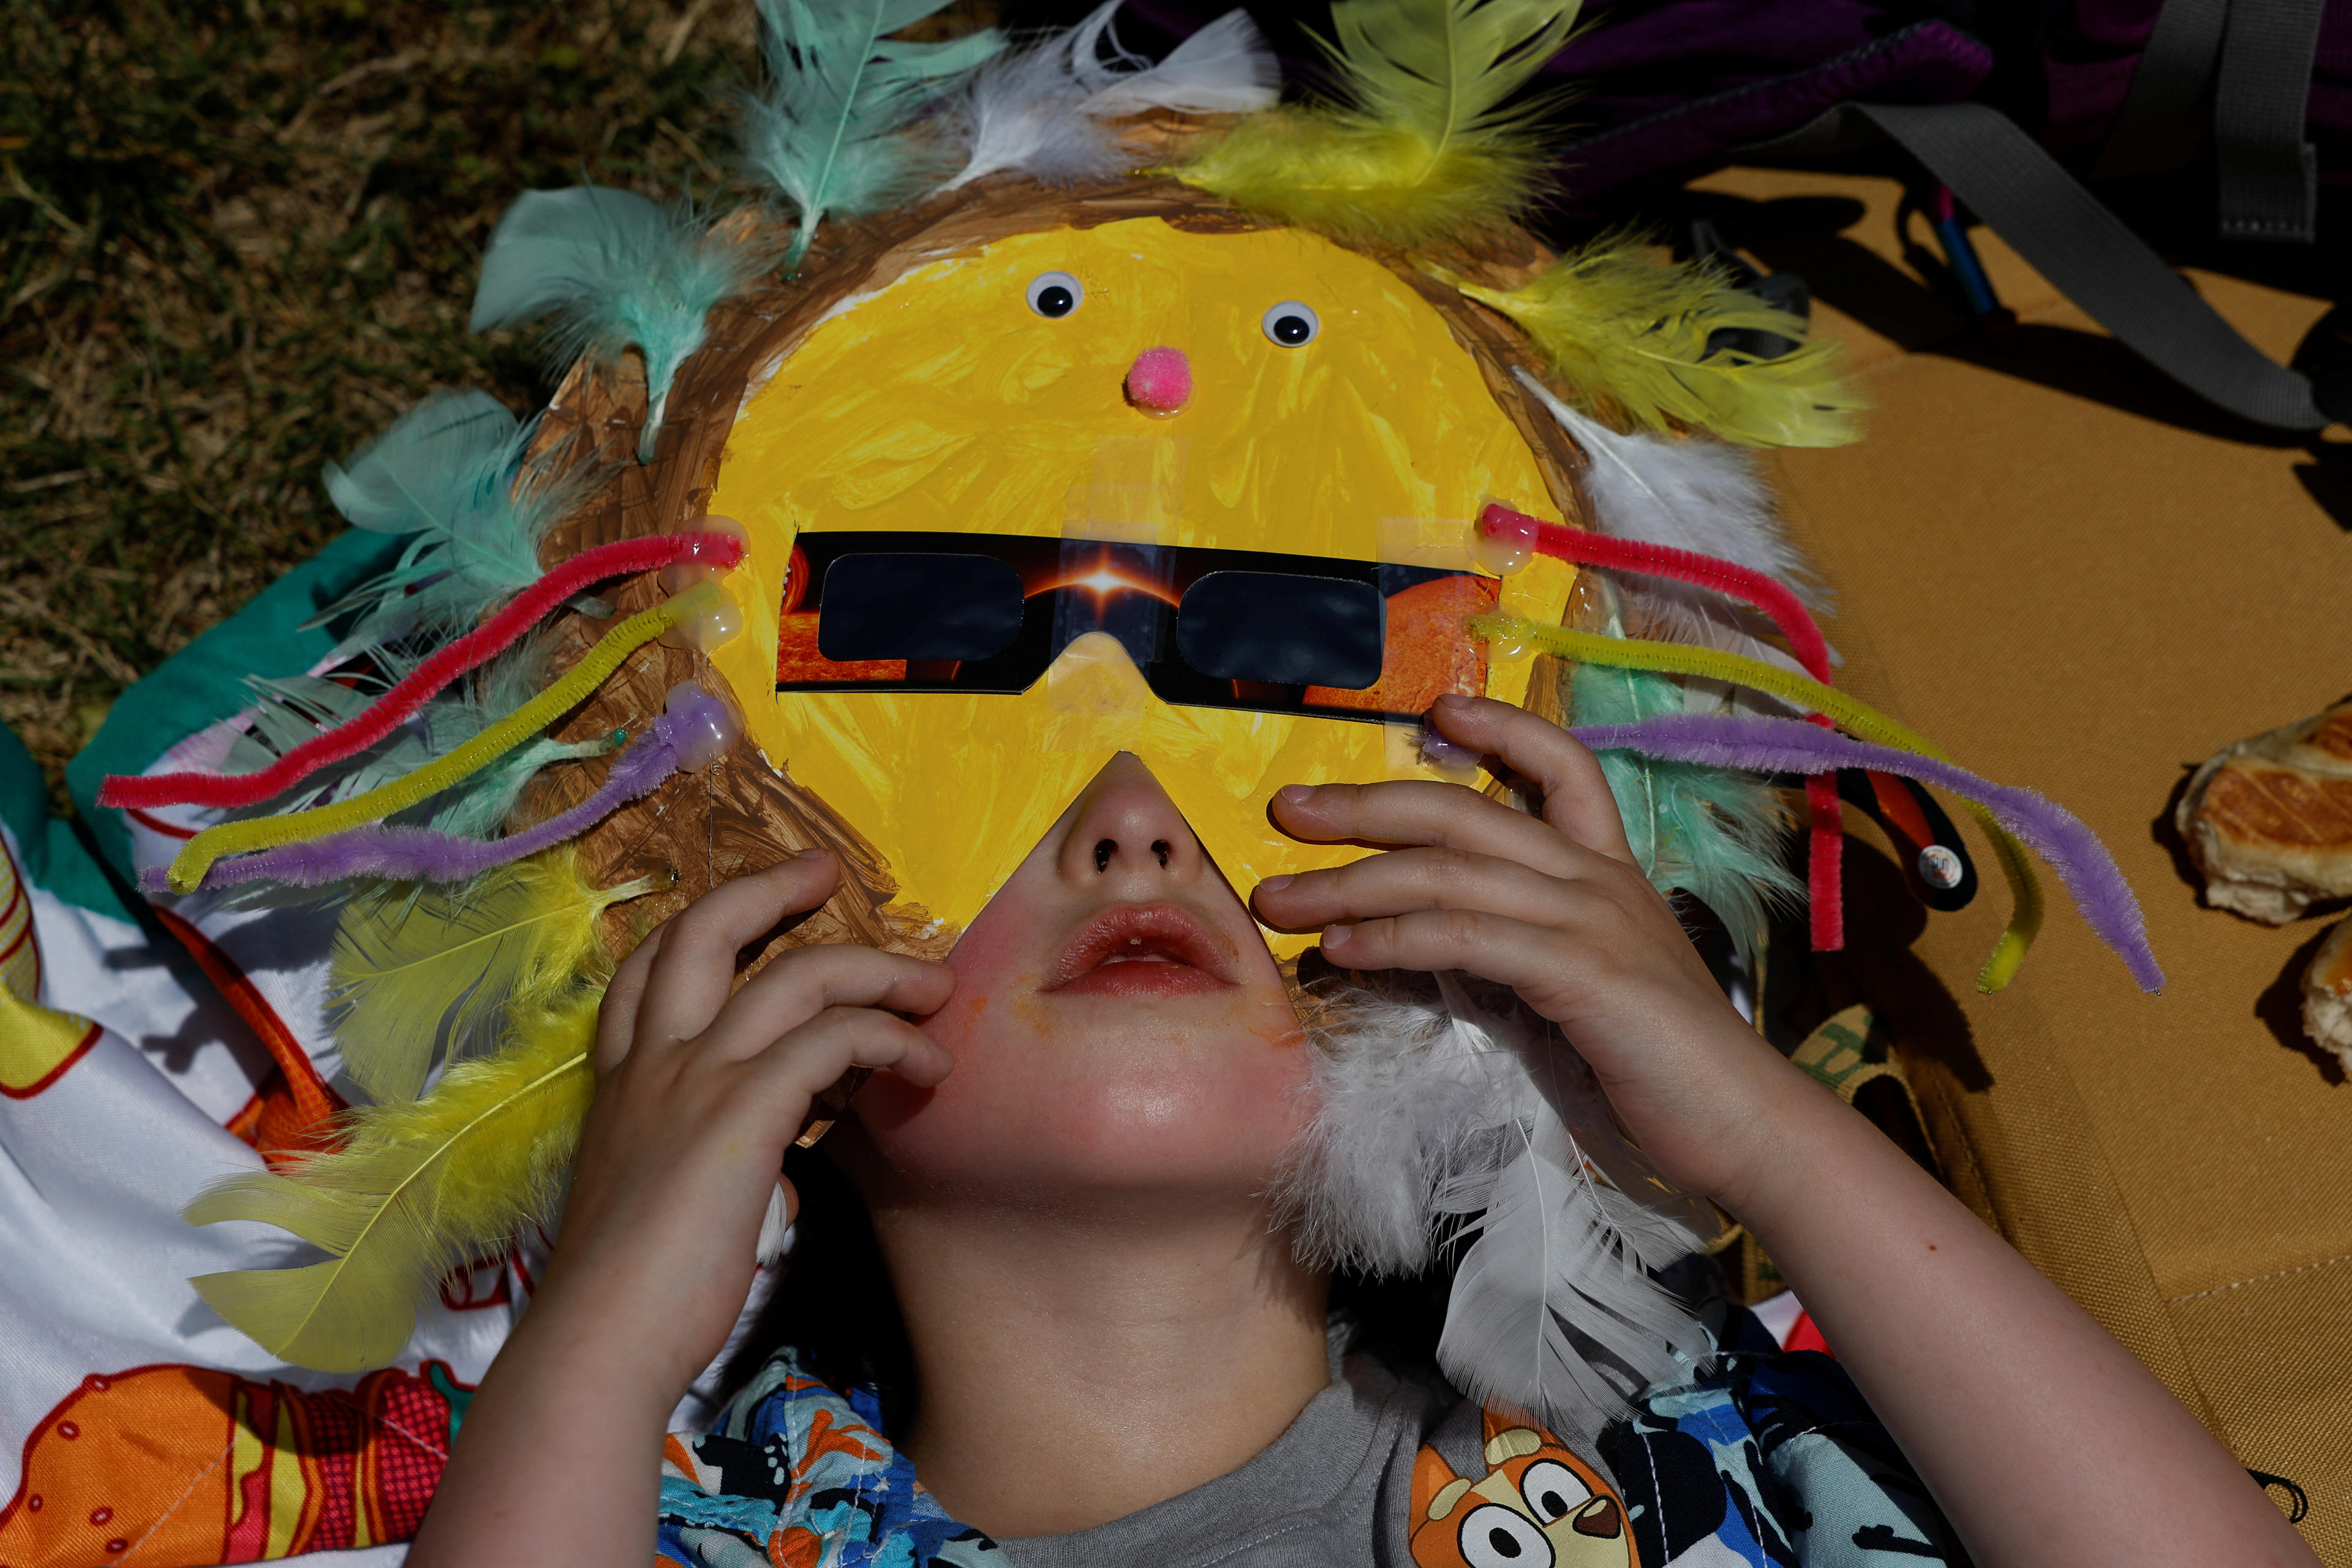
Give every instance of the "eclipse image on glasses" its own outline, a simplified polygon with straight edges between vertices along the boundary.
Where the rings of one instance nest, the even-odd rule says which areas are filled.
[[[1159,699],[1171,704],[1306,713],[1372,721],[1419,716],[1439,694],[1483,689],[1485,649],[1463,633],[1464,619],[1496,606],[1496,584],[1471,573],[1250,551],[1122,544],[1021,535],[840,531],[802,535],[793,552],[781,605],[777,691],[1025,691],[1076,637],[1098,631],[1118,637]]]

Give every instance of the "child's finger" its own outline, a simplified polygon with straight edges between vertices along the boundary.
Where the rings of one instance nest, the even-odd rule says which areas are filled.
[[[1424,780],[1404,780],[1366,784],[1291,784],[1277,792],[1271,805],[1275,821],[1286,834],[1313,842],[1361,841],[1386,845],[1442,847],[1506,858],[1559,877],[1577,874],[1583,848],[1544,822],[1460,784]]]
[[[839,866],[829,855],[812,850],[792,859],[728,882],[707,893],[663,925],[666,936],[653,958],[637,1011],[631,1048],[655,1047],[695,1037],[709,1026],[734,989],[735,958],[745,945],[774,926],[785,914],[815,909],[829,897],[838,879]]]
[[[1481,698],[1448,694],[1438,699],[1432,710],[1433,721],[1445,738],[1496,758],[1542,789],[1544,820],[1576,842],[1627,864],[1634,863],[1618,808],[1595,754],[1559,725],[1511,704]]]
[[[1316,870],[1260,882],[1251,901],[1260,917],[1279,929],[1300,931],[1424,910],[1477,910],[1542,926],[1559,926],[1582,908],[1574,884],[1501,858],[1444,848],[1413,848],[1378,854],[1340,868]]]
[[[621,963],[606,989],[600,1006],[593,1067],[600,1078],[616,1067],[626,1055],[636,1030],[637,1016],[653,961],[662,946],[668,929],[667,923],[652,931]]]
[[[828,1008],[878,1009],[920,1015],[943,1007],[953,989],[952,971],[909,957],[850,944],[803,948],[782,955],[733,995],[702,1033],[697,1048],[719,1060],[750,1059]]]
[[[1575,978],[1570,971],[1589,952],[1581,944],[1564,948],[1556,931],[1541,929],[1505,916],[1471,909],[1416,911],[1334,926],[1324,932],[1320,942],[1326,957],[1343,968],[1368,970],[1406,969],[1433,972],[1458,969],[1514,987],[1555,992]]]
[[[775,1040],[746,1064],[765,1101],[760,1112],[769,1125],[783,1125],[783,1116],[798,1117],[813,1098],[856,1067],[889,1071],[921,1088],[944,1080],[954,1065],[953,1055],[914,1026],[888,1013],[860,1006],[829,1006]]]

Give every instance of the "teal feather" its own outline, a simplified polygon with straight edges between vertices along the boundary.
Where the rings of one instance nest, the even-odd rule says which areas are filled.
[[[616,736],[602,735],[571,743],[542,734],[491,763],[478,773],[393,819],[395,823],[418,825],[472,839],[501,837],[524,789],[542,768],[553,763],[603,755],[620,743]],[[551,646],[544,636],[532,637],[481,669],[463,700],[436,705],[427,710],[427,760],[445,753],[529,700],[547,683]]]
[[[548,659],[544,638],[533,638],[488,665],[461,690],[436,700],[375,747],[311,774],[292,791],[236,816],[265,816],[303,809],[366,791],[405,774],[456,748],[530,699],[545,683]],[[487,838],[502,835],[522,792],[541,769],[552,763],[604,755],[619,742],[610,735],[571,743],[542,735],[506,753],[473,775],[390,819],[399,825],[424,826],[467,837]],[[251,771],[357,712],[401,673],[396,665],[389,676],[346,686],[341,679],[317,675],[250,680],[259,700],[248,710],[252,728],[233,744],[227,759],[228,772]]]
[[[783,195],[798,215],[798,226],[782,263],[787,277],[796,273],[823,216],[833,212],[852,215],[877,211],[917,196],[955,170],[957,152],[913,123],[1003,47],[1003,35],[989,28],[942,43],[913,43],[887,36],[940,11],[946,0],[758,0],[768,79],[745,103],[745,153],[752,171]]]
[[[612,359],[632,345],[644,356],[649,405],[639,441],[639,460],[649,460],[676,373],[706,340],[709,310],[753,283],[772,258],[772,246],[761,226],[745,222],[712,223],[688,205],[662,206],[635,193],[586,184],[556,191],[527,191],[500,217],[484,258],[469,324],[476,332],[554,315],[546,349],[559,365],[586,353]]]
[[[225,771],[233,773],[257,771],[323,730],[351,719],[370,705],[387,683],[369,679],[351,684],[320,676],[308,675],[284,678],[247,677],[247,684],[257,700],[248,712],[252,725],[233,742],[225,762]]]
[[[1683,890],[1706,904],[1722,920],[1742,954],[1752,954],[1771,908],[1801,901],[1803,886],[1783,864],[1780,846],[1792,820],[1784,793],[1757,775],[1687,763],[1657,761],[1630,751],[1604,751],[1597,756],[1617,803],[1635,859],[1660,891]],[[1667,674],[1587,665],[1573,669],[1569,692],[1571,721],[1578,725],[1629,723],[1654,715],[1685,710],[1681,683]]]
[[[310,625],[324,624],[357,613],[360,618],[339,646],[341,652],[375,651],[415,634],[436,637],[470,627],[490,608],[539,578],[541,541],[581,493],[578,480],[534,482],[520,479],[534,427],[480,391],[435,392],[344,466],[329,463],[322,477],[331,500],[352,525],[374,532],[414,535],[394,566],[323,610]]]

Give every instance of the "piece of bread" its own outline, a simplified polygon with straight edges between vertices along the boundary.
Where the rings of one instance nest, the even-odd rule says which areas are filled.
[[[2315,900],[2352,896],[2352,700],[2279,729],[2239,742],[2209,759],[2194,774],[2179,807],[2176,822],[2206,880],[2207,902],[2275,925],[2293,921]]]
[[[2352,1075],[2352,919],[2336,924],[2315,953],[2304,979],[2304,1019],[2306,1031],[2315,1042],[2334,1051],[2348,1075]]]

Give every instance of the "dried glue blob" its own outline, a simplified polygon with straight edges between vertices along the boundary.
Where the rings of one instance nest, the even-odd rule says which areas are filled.
[[[1490,657],[1495,661],[1507,663],[1517,662],[1529,658],[1535,649],[1529,643],[1516,637],[1504,636],[1492,638],[1487,645]]]
[[[664,646],[709,654],[729,642],[741,631],[745,619],[734,598],[723,589],[717,589],[709,607],[698,614],[683,618],[659,637]]]
[[[686,773],[701,773],[732,749],[743,731],[740,721],[730,701],[704,691],[693,682],[681,682],[668,691],[665,714],[655,722],[663,739],[677,746],[677,768]]]
[[[715,581],[731,568],[719,564],[716,544],[698,541],[684,557],[663,568],[656,581],[664,593],[674,595],[699,581]],[[706,534],[723,535],[736,540],[740,547],[736,559],[741,560],[749,553],[749,533],[742,524],[730,517],[707,515],[677,531],[685,535]]]
[[[1452,775],[1465,775],[1475,772],[1482,755],[1475,749],[1460,745],[1449,740],[1433,727],[1425,725],[1419,732],[1419,750],[1422,762],[1442,773]]]
[[[1508,518],[1484,517],[1471,524],[1470,554],[1478,567],[1501,577],[1521,571],[1535,555],[1537,520],[1515,515]]]

